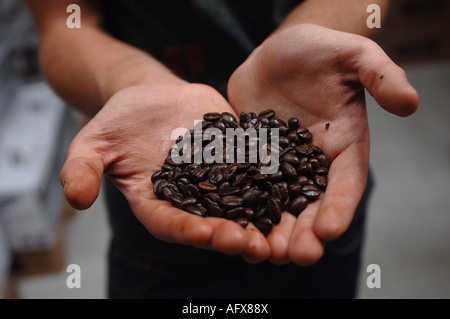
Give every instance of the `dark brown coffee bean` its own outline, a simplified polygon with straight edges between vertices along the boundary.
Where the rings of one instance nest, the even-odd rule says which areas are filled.
[[[297,168],[300,164],[300,160],[295,154],[291,153],[287,153],[281,158],[281,162],[285,162],[290,164],[295,168]]]
[[[184,199],[184,196],[180,193],[175,192],[170,195],[169,199],[173,206],[178,207],[179,207],[181,203]]]
[[[164,199],[164,195],[163,191],[165,186],[169,183],[167,180],[163,179],[159,179],[154,183],[153,190],[156,196],[161,199]]]
[[[288,211],[294,215],[294,216],[298,216],[307,206],[309,202],[307,198],[304,196],[300,195],[293,200],[291,202]]]
[[[279,136],[279,145],[283,148],[288,147],[291,143],[291,142],[288,137],[284,136]]]
[[[271,174],[267,174],[267,178],[269,182],[275,183],[279,182],[283,180],[283,175],[281,170],[277,170],[275,173]]]
[[[300,141],[306,143],[310,143],[312,139],[312,135],[308,130],[307,132],[299,133],[297,135]]]
[[[272,196],[275,197],[279,198],[281,201],[285,201],[289,196],[288,184],[285,182],[279,182],[281,183],[274,184],[271,189]]]
[[[251,188],[242,194],[242,197],[244,201],[244,204],[252,207],[257,204],[260,196],[261,196],[262,192],[258,188],[255,187]]]
[[[293,184],[289,185],[289,196],[292,198],[294,198],[302,194],[302,185],[298,184]]]
[[[232,208],[237,207],[242,205],[244,201],[242,197],[234,195],[227,195],[229,196],[224,196],[221,201],[222,205],[226,206],[224,207]]]
[[[256,220],[260,218],[261,217],[267,216],[266,215],[266,207],[264,206],[260,207],[259,207],[256,209],[254,219]]]
[[[324,154],[317,155],[317,160],[319,160],[320,166],[324,167],[329,168],[330,166],[329,162]]]
[[[328,175],[328,170],[329,172],[328,168],[324,167],[320,167],[316,169],[315,172],[317,175],[321,175],[323,176]]]
[[[314,180],[318,188],[324,190],[326,188],[327,184],[327,178],[326,176],[316,175],[314,176]]]
[[[164,172],[161,170],[157,171],[156,171],[152,174],[151,179],[152,183],[154,184],[157,180],[161,178],[160,175]]]
[[[236,118],[230,113],[228,112],[224,112],[221,114],[221,118],[223,122],[223,123],[227,124],[232,123],[232,122],[237,123],[237,122]]]
[[[255,225],[257,229],[258,229],[266,236],[269,234],[273,227],[273,224],[271,220],[267,217],[261,217],[256,221]]]
[[[312,153],[312,149],[306,144],[301,144],[303,145],[297,146],[295,148],[296,152],[299,157],[307,157]]]
[[[255,212],[252,208],[248,207],[243,207],[245,208],[244,217],[249,220],[250,220],[255,216]]]
[[[191,206],[195,206],[198,202],[198,200],[197,199],[193,197],[190,197],[185,199],[180,203],[179,207],[184,210],[186,207]]]
[[[317,199],[320,195],[320,190],[316,187],[312,185],[306,185],[302,187],[302,192],[309,200],[313,201]]]
[[[241,218],[237,218],[235,221],[244,228],[246,228],[247,224],[248,226],[249,221],[248,219],[244,217],[239,217]]]
[[[218,190],[217,186],[208,182],[200,182],[198,185],[199,189],[204,192],[214,192]]]
[[[311,165],[313,169],[314,170],[318,168],[319,168],[320,164],[319,160],[315,158],[311,158],[309,161],[309,162]]]
[[[170,196],[174,193],[179,192],[178,188],[173,184],[169,183],[163,188],[163,192],[164,198],[169,201],[170,201]]]
[[[290,142],[296,144],[296,145],[300,145],[301,143],[296,133],[297,132],[292,132],[287,135],[287,136]]]
[[[290,180],[292,180],[296,178],[297,176],[297,172],[293,166],[290,164],[285,162],[281,164],[281,169],[284,177]]]
[[[192,172],[192,176],[194,180],[198,181],[202,181],[206,179],[207,178],[210,171],[211,170],[210,167],[206,166],[202,167],[199,167],[193,170],[195,171]]]
[[[185,210],[190,213],[193,214],[203,217],[206,215],[207,209],[201,206],[187,206]]]
[[[308,178],[305,176],[299,176],[296,180],[296,184],[301,184],[299,185],[303,186],[308,184]]]
[[[227,188],[221,188],[218,193],[219,193],[220,196],[235,195],[240,193],[241,189],[238,187],[229,187]]]
[[[247,117],[245,112],[241,112],[240,115],[240,123],[241,125],[245,123],[246,121],[247,123]]]
[[[210,192],[212,193],[208,193],[204,195],[204,197],[208,197],[209,198],[217,203],[219,203],[221,200],[221,198],[218,193]]]
[[[300,165],[300,166],[297,171],[298,175],[309,176],[307,177],[312,176],[313,172],[312,167],[310,163],[308,163],[304,165]]]
[[[210,204],[207,209],[207,213],[211,216],[216,217],[223,217],[224,213],[224,210],[218,205]]]
[[[274,198],[269,198],[266,203],[266,211],[267,215],[271,220],[274,224],[276,224],[280,222],[281,218],[281,206],[279,201],[278,201]]]
[[[230,165],[226,170],[225,168],[224,175],[224,179],[227,180],[232,180],[237,173],[238,169],[239,168],[235,165]]]
[[[215,122],[219,120],[221,118],[221,114],[220,113],[212,112],[210,113],[206,113],[203,117],[204,120],[207,121]]]
[[[241,206],[239,207],[233,208],[228,210],[224,212],[224,217],[227,219],[236,219],[244,216],[245,214],[245,208]]]
[[[213,126],[223,132],[227,131],[226,130],[226,124],[221,120],[217,121],[216,121]]]
[[[201,194],[199,188],[193,184],[188,184],[187,187],[189,191],[193,198],[194,197],[198,199],[201,198]]]
[[[295,117],[291,117],[288,121],[288,124],[291,129],[291,130],[295,131],[296,130],[300,127],[300,123],[299,119]]]

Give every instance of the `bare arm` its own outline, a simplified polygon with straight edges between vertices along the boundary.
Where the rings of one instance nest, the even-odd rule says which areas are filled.
[[[370,37],[375,33],[376,29],[371,29],[367,27],[366,20],[369,14],[366,11],[368,4],[376,4],[380,6],[381,19],[385,16],[388,9],[389,0],[326,0],[308,0],[303,2],[290,12],[276,32],[283,30],[297,24],[304,23],[308,23],[320,25],[332,29],[361,35]]]
[[[164,66],[148,54],[112,37],[101,29],[101,15],[95,5],[95,1],[79,0],[27,0],[26,2],[38,26],[40,37],[40,60],[43,73],[47,80],[57,93],[76,108],[88,114],[93,115],[98,112],[110,97],[121,89],[135,85],[156,83],[160,82],[181,81]],[[81,29],[71,29],[67,27],[66,20],[69,14],[65,10],[70,3],[77,3],[81,9]]]

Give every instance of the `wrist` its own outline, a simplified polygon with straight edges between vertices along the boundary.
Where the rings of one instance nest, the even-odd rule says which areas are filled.
[[[115,64],[113,68],[108,68],[106,75],[101,76],[98,80],[100,93],[102,100],[102,104],[105,104],[114,94],[123,89],[134,86],[158,84],[184,84],[187,82],[174,74],[167,68],[163,65],[149,56],[140,56],[138,57],[128,58]]]

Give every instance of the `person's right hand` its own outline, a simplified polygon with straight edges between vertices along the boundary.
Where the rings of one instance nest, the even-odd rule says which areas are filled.
[[[171,140],[172,131],[176,128],[192,128],[195,120],[201,120],[205,112],[229,112],[235,114],[225,99],[214,88],[204,85],[179,82],[168,85],[150,85],[129,87],[118,92],[110,99],[96,116],[80,131],[71,144],[65,164],[60,175],[66,198],[72,206],[78,209],[87,209],[98,197],[103,173],[109,177],[127,199],[135,215],[153,235],[161,240],[200,247],[231,254],[241,254],[246,260],[255,262],[266,259],[271,254],[267,239],[251,225],[245,229],[233,221],[214,217],[204,218],[173,207],[170,202],[157,199],[153,192],[151,176],[155,171],[159,170],[175,141]]]

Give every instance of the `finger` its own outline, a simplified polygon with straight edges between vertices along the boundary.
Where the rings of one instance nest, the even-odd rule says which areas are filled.
[[[328,185],[323,197],[323,201],[315,220],[313,228],[318,237],[325,241],[334,240],[344,233],[348,228],[352,220],[358,204],[363,194],[367,180],[368,168],[368,161],[369,153],[367,143],[357,143],[352,145],[338,156],[333,161],[328,174]]]
[[[284,264],[290,261],[288,254],[288,250],[291,234],[297,219],[294,215],[284,212],[282,216],[281,220],[279,224],[275,225],[268,237],[268,241],[271,248],[271,255],[269,260],[275,264]]]
[[[289,242],[288,255],[291,261],[299,265],[304,266],[312,265],[322,257],[324,252],[324,244],[318,237],[314,231],[313,227],[320,203],[319,200],[309,205],[298,217],[296,222]]]
[[[407,78],[405,71],[393,62],[380,47],[373,42],[372,42],[361,52],[358,68],[358,74],[360,81],[381,107],[394,114],[400,116],[408,116],[415,112],[419,104],[419,99],[417,91],[411,86]]]
[[[77,209],[81,210],[89,208],[94,202],[98,196],[100,189],[102,177],[104,169],[104,165],[100,155],[86,145],[79,144],[75,139],[69,150],[66,161],[60,173],[60,181],[64,188],[65,196],[71,206]]]
[[[204,218],[181,210],[173,207],[168,202],[152,199],[143,199],[138,203],[132,203],[133,211],[139,220],[149,231],[155,237],[163,241],[198,246],[203,246],[207,245],[211,242],[214,232],[214,226]]]
[[[241,255],[242,255],[243,259],[249,263],[256,263],[261,262],[265,260],[270,256],[271,250],[268,242],[264,235],[252,224],[254,223],[249,223],[245,229],[249,237],[248,244],[246,248]]]

